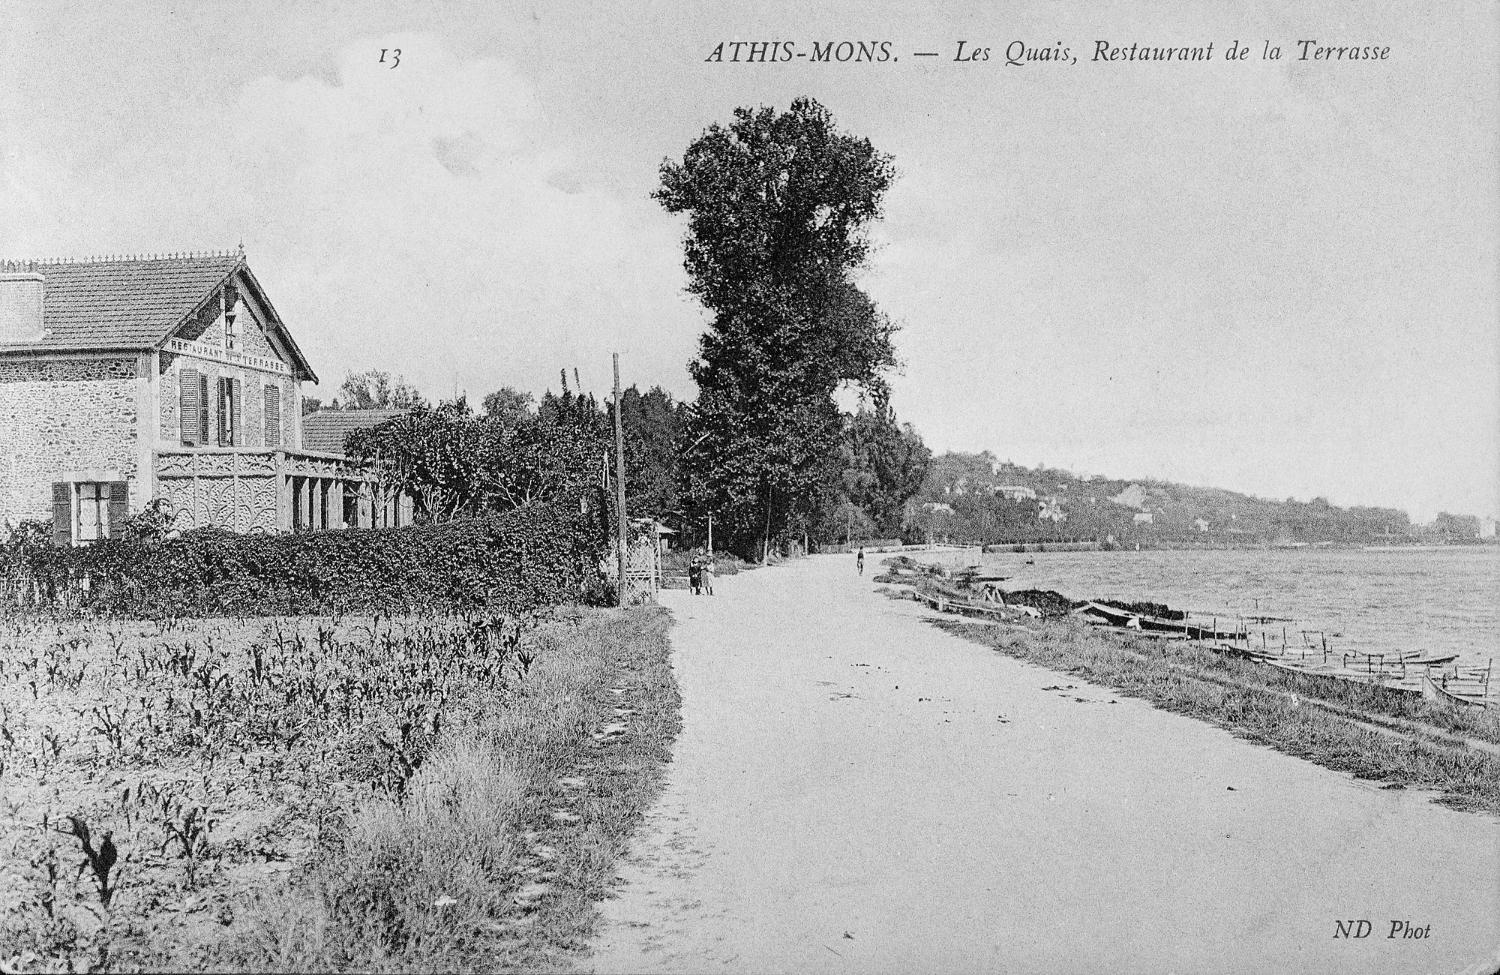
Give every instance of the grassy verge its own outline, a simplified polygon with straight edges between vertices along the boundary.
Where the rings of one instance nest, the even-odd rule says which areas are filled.
[[[1006,654],[1104,685],[1167,710],[1212,723],[1233,733],[1334,770],[1385,782],[1389,788],[1417,788],[1438,791],[1442,803],[1460,809],[1500,815],[1500,755],[1464,744],[1452,732],[1483,741],[1495,741],[1500,721],[1493,714],[1441,713],[1439,707],[1376,688],[1323,686],[1330,683],[1185,646],[1103,635],[1076,621],[1005,627],[940,619],[934,625]],[[1384,716],[1404,719],[1384,729],[1370,726]],[[1343,715],[1317,701],[1350,711]]]
[[[628,837],[655,796],[679,725],[678,698],[668,663],[667,613],[656,609],[590,613],[572,624],[545,627],[524,692],[499,705],[482,694],[464,703],[461,719],[451,726],[402,798],[370,803],[351,820],[341,843],[329,850],[299,892],[261,905],[262,933],[222,960],[246,969],[391,971],[544,970],[564,967],[592,934],[603,895]]]

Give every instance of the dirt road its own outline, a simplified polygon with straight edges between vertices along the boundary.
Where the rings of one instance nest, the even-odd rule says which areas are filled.
[[[1449,811],[1412,792],[1389,791],[1231,737],[1219,729],[1008,658],[931,628],[915,603],[885,600],[866,576],[856,577],[852,556],[824,556],[720,580],[715,598],[666,593],[677,618],[674,661],[684,697],[684,725],[666,790],[635,842],[591,964],[600,972],[1008,971],[1029,972],[1490,972],[1500,963],[1500,821]],[[1368,937],[1335,938],[1338,921],[1368,920]]]

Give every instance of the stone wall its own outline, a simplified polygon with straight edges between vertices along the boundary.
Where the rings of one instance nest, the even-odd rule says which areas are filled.
[[[209,377],[209,428],[211,438],[215,438],[218,424],[216,380],[220,376],[240,379],[242,386],[242,446],[269,447],[264,436],[264,390],[267,385],[277,385],[281,398],[281,448],[300,451],[300,384],[289,375],[182,354],[162,353],[159,389],[161,447],[168,449],[182,444],[180,422],[180,373],[183,368],[194,369]],[[264,331],[265,314],[242,288],[234,306],[242,353],[282,360]],[[179,338],[200,342],[217,349],[223,349],[225,323],[220,295],[216,294],[174,334]]]
[[[159,395],[160,415],[159,436],[163,450],[181,446],[180,376],[183,369],[193,369],[208,377],[210,446],[216,445],[217,417],[217,378],[222,377],[238,378],[242,383],[241,420],[243,443],[238,446],[267,447],[264,425],[264,388],[269,385],[277,387],[281,402],[281,446],[286,449],[301,449],[297,438],[294,410],[301,409],[296,380],[288,375],[186,355],[163,352],[160,357]]]
[[[136,358],[132,357],[103,358],[0,359],[0,525],[30,518],[51,521],[51,486],[63,472],[108,471],[130,481],[133,509],[145,501],[137,496],[137,405]]]

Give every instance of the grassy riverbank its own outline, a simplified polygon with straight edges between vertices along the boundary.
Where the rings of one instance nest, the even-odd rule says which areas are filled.
[[[466,618],[217,620],[165,623],[20,621],[0,635],[0,840],[14,853],[0,871],[0,962],[9,970],[273,970],[456,971],[563,967],[588,934],[625,839],[656,792],[678,722],[677,691],[667,662],[668,614],[656,609],[617,611],[560,609],[548,621]]]
[[[1188,645],[1104,634],[1075,620],[1019,625],[994,625],[956,620],[935,620],[938,627],[1012,656],[1144,699],[1161,708],[1212,723],[1237,735],[1335,770],[1386,783],[1387,787],[1429,789],[1440,793],[1440,801],[1455,808],[1500,815],[1500,754],[1481,746],[1500,742],[1500,718],[1480,711],[1460,711],[1387,690],[1290,674]]]

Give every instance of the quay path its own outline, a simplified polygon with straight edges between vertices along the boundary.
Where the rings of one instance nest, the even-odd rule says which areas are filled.
[[[1500,964],[1500,819],[1444,809],[1419,792],[1390,791],[1241,740],[1217,728],[1001,655],[932,628],[927,610],[877,593],[878,555],[858,578],[851,556],[821,556],[718,580],[716,597],[663,594],[676,619],[673,660],[683,693],[683,726],[663,794],[634,840],[593,955],[583,963],[597,972],[1493,972]],[[1337,924],[1368,919],[1367,938],[1338,938]],[[1394,921],[1427,933],[1424,938],[1388,938]]]

